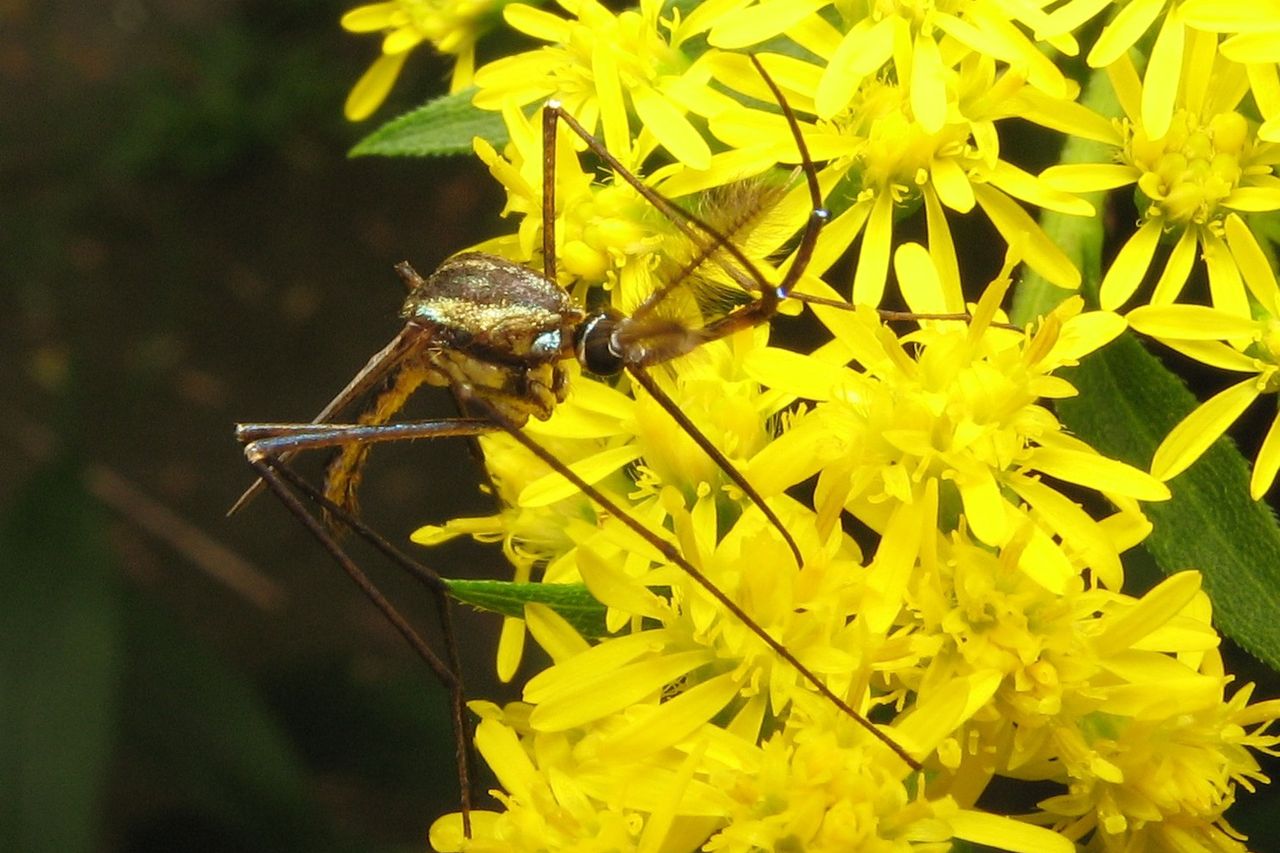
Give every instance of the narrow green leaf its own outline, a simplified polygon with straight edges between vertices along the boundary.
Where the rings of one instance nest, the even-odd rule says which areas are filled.
[[[584,637],[592,639],[605,635],[605,606],[592,597],[584,584],[555,584],[449,580],[447,583],[451,594],[460,601],[480,609],[513,617],[523,617],[525,603],[544,603],[564,618]]]
[[[1220,630],[1274,669],[1280,669],[1280,621],[1277,617],[1276,590],[1280,588],[1280,527],[1269,507],[1248,497],[1249,465],[1231,441],[1222,438],[1187,472],[1170,481],[1173,500],[1143,505],[1155,528],[1143,545],[1166,574],[1190,568],[1202,571],[1215,608],[1215,621]],[[1167,370],[1129,333],[1102,351],[1091,355],[1066,376],[1081,391],[1078,397],[1058,403],[1059,416],[1072,431],[1103,454],[1146,469],[1161,439],[1198,403],[1181,379]],[[1041,217],[1045,228],[1081,269],[1085,297],[1095,304],[1102,273],[1103,199],[1092,199],[1100,214],[1090,219],[1049,213]],[[1025,322],[1057,305],[1067,293],[1030,274],[1019,286],[1014,312],[1016,322]],[[1095,73],[1086,90],[1085,103],[1103,114],[1116,115],[1120,111],[1103,73]],[[1107,162],[1092,143],[1074,140],[1065,147],[1061,162]]]
[[[480,136],[499,148],[510,139],[500,113],[478,109],[471,102],[475,89],[468,90],[440,97],[387,123],[362,140],[349,152],[349,156],[432,156],[466,154],[471,153],[473,137]]]
[[[1213,602],[1218,628],[1271,667],[1280,671],[1280,621],[1277,617],[1277,592],[1280,588],[1280,527],[1267,504],[1251,500],[1248,493],[1249,466],[1231,441],[1222,438],[1188,471],[1169,482],[1174,500],[1143,505],[1155,528],[1144,544],[1166,574],[1191,567],[1202,571]],[[1104,454],[1145,468],[1161,438],[1198,402],[1183,384],[1129,334],[1106,349],[1086,359],[1068,378],[1080,389],[1080,397],[1059,404],[1059,413],[1072,430]]]

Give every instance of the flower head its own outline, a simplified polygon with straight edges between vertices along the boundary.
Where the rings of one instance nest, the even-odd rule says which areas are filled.
[[[481,91],[474,97],[477,107],[499,109],[509,102],[519,106],[547,97],[559,98],[566,110],[592,132],[600,126],[606,147],[623,162],[637,162],[632,153],[641,134],[632,132],[631,110],[649,135],[679,161],[704,169],[710,154],[706,141],[686,116],[689,112],[704,114],[723,105],[723,99],[706,86],[707,76],[681,47],[684,41],[708,27],[707,15],[694,14],[682,21],[677,13],[662,21],[662,0],[642,0],[639,9],[614,14],[595,0],[558,0],[573,19],[565,19],[519,3],[507,7],[504,14],[511,27],[552,44],[536,50],[500,59],[478,70],[475,80]]]
[[[830,355],[857,363],[858,369],[810,358],[808,369],[797,369],[796,356],[769,350],[753,358],[748,367],[763,382],[821,402],[812,414],[768,448],[792,461],[789,472],[798,479],[819,471],[819,516],[834,519],[843,508],[881,530],[897,505],[917,503],[936,488],[943,504],[963,512],[965,523],[978,539],[992,545],[1007,544],[1021,524],[1024,501],[1048,531],[1061,537],[1112,586],[1119,586],[1119,565],[1115,550],[1097,534],[1080,508],[1037,478],[1040,473],[1116,496],[1154,500],[1167,499],[1168,490],[1138,470],[1107,459],[1065,433],[1055,417],[1038,400],[1074,395],[1072,386],[1051,374],[1112,339],[1124,326],[1118,316],[1102,313],[1083,314],[1079,299],[1065,302],[1033,330],[1018,332],[994,325],[992,312],[1009,279],[993,282],[970,323],[936,323],[900,340],[873,312],[819,311],[837,338]],[[901,251],[921,257],[920,267],[928,264],[922,247]]]
[[[471,86],[475,63],[475,47],[480,37],[496,24],[499,10],[508,0],[386,0],[353,8],[343,16],[341,23],[344,29],[354,33],[379,32],[384,34],[380,56],[356,84],[346,101],[345,114],[349,120],[358,121],[368,117],[383,103],[410,52],[421,43],[428,42],[439,52],[456,57],[450,88],[456,92]]]
[[[816,275],[828,270],[861,235],[862,241],[852,287],[854,304],[879,305],[889,269],[895,217],[924,205],[931,253],[945,289],[945,311],[961,311],[964,303],[957,257],[944,210],[964,214],[980,207],[1010,245],[1017,245],[1030,266],[1064,288],[1077,286],[1080,274],[1015,199],[1077,215],[1090,215],[1093,207],[1074,196],[1050,187],[1001,157],[995,123],[1014,115],[1075,117],[1066,100],[1052,99],[1026,85],[1025,77],[1012,71],[997,72],[994,61],[974,54],[945,77],[943,119],[934,125],[921,119],[910,89],[900,81],[867,77],[839,104],[825,109],[813,99],[812,88],[833,59],[824,54],[822,64],[772,57],[780,79],[796,82],[784,87],[789,105],[800,111],[819,110],[819,122],[805,129],[805,139],[815,158],[826,161],[819,180],[830,192],[827,205],[840,212],[822,233],[808,271]],[[796,161],[796,147],[782,118],[746,108],[725,110],[712,119],[711,130],[735,150],[712,158],[711,171],[720,160]],[[719,81],[759,98],[759,74],[735,57],[724,55],[711,63]]]
[[[1240,112],[1240,101],[1247,89],[1244,69],[1219,55],[1216,35],[1194,32],[1187,37],[1197,45],[1191,54],[1194,67],[1177,90],[1176,109],[1160,131],[1147,125],[1140,107],[1143,89],[1129,60],[1123,56],[1107,68],[1125,114],[1114,142],[1118,164],[1054,166],[1043,177],[1055,185],[1103,190],[1136,183],[1141,223],[1110,266],[1101,285],[1100,298],[1103,307],[1115,308],[1130,300],[1147,274],[1159,242],[1167,237],[1175,244],[1149,300],[1154,304],[1165,304],[1179,299],[1199,250],[1205,259],[1213,305],[1243,318],[1249,315],[1242,270],[1243,237],[1224,242],[1226,220],[1232,214],[1280,210],[1280,182],[1276,181],[1275,166],[1280,160],[1280,147],[1257,138],[1257,125]]]

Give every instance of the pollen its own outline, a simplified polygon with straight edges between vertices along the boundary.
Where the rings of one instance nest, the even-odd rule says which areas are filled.
[[[1148,216],[1157,216],[1177,225],[1208,225],[1224,213],[1221,203],[1236,189],[1244,174],[1241,163],[1250,161],[1252,147],[1246,119],[1235,111],[1219,113],[1203,123],[1186,109],[1176,112],[1167,133],[1158,139],[1151,139],[1142,128],[1127,125],[1128,134],[1122,158],[1142,171],[1137,185],[1153,204]]]

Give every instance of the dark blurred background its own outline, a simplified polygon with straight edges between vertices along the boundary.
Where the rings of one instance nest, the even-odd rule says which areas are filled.
[[[109,0],[99,3],[0,0],[0,530],[0,851],[236,851],[423,850],[430,820],[457,805],[453,749],[444,694],[425,667],[277,503],[266,496],[230,520],[223,514],[251,479],[231,430],[236,421],[307,420],[397,331],[401,287],[391,268],[400,259],[430,270],[445,256],[503,230],[500,192],[475,160],[346,159],[344,152],[379,123],[443,91],[449,67],[424,48],[414,54],[389,102],[365,125],[350,125],[340,115],[346,92],[374,58],[378,39],[344,34],[336,22],[351,3],[334,0]],[[395,543],[421,524],[489,510],[464,445],[444,443],[378,448],[362,496],[366,515]],[[496,619],[458,613],[472,696],[509,697],[491,678]],[[444,575],[506,577],[508,570],[498,552],[460,543],[421,555]],[[426,594],[371,558],[378,579],[416,624],[431,634],[434,620]],[[1232,817],[1255,836],[1255,850],[1276,849],[1266,795]],[[453,414],[448,394],[426,392],[411,407],[417,417]],[[1267,680],[1268,672],[1237,653],[1229,665],[1245,680]]]
[[[307,420],[397,331],[402,288],[391,266],[403,258],[428,271],[447,255],[500,231],[501,194],[474,160],[347,160],[344,152],[378,124],[444,90],[449,66],[423,48],[411,59],[389,103],[367,124],[351,125],[340,114],[347,91],[374,58],[379,39],[343,33],[338,17],[355,2],[292,0],[111,0],[101,3],[0,1],[0,614],[0,851],[423,850],[430,820],[458,806],[446,701],[431,674],[269,495],[229,520],[223,514],[251,479],[231,430],[236,421]],[[366,515],[396,543],[420,524],[487,510],[465,444],[375,452],[364,500]],[[461,615],[474,695],[492,696],[493,620]],[[501,554],[461,546],[423,555],[444,573],[507,576]],[[434,625],[429,598],[387,568],[376,575],[418,626]],[[451,414],[449,395],[425,393],[414,414]]]

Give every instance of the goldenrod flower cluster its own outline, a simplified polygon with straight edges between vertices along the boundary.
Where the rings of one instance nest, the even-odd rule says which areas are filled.
[[[604,611],[603,633],[590,637],[552,608],[532,602],[504,622],[497,669],[511,679],[533,639],[548,663],[506,707],[476,700],[476,747],[498,780],[492,807],[439,818],[429,836],[437,851],[948,850],[961,840],[1009,851],[1243,851],[1247,842],[1224,817],[1239,791],[1267,781],[1255,753],[1275,754],[1280,700],[1250,702],[1253,685],[1231,685],[1198,571],[1179,571],[1141,595],[1126,591],[1122,556],[1151,532],[1143,503],[1168,500],[1168,486],[1258,397],[1280,391],[1280,300],[1272,251],[1256,217],[1280,209],[1280,20],[1210,2],[886,2],[882,0],[647,0],[618,13],[593,0],[559,0],[555,12],[515,3],[502,8],[506,24],[540,45],[473,70],[477,1],[361,6],[344,25],[388,31],[387,69],[417,40],[454,52],[478,107],[501,112],[511,140],[502,151],[479,139],[475,151],[506,190],[515,231],[480,248],[542,268],[543,198],[554,191],[556,273],[580,299],[628,313],[664,287],[673,323],[708,324],[804,264],[784,312],[812,311],[824,342],[798,350],[775,345],[765,324],[714,340],[649,372],[684,415],[752,485],[796,541],[800,560],[763,512],[638,383],[570,372],[569,399],[525,432],[680,553],[748,616],[740,620],[662,552],[504,434],[481,441],[501,510],[419,530],[422,545],[463,534],[501,543],[519,581],[584,585]],[[1061,425],[1053,404],[1078,393],[1067,375],[1129,326],[1209,365],[1247,376],[1207,402],[1167,436],[1148,472],[1101,454]],[[1106,269],[1094,310],[1077,294],[1082,272],[1029,210],[1097,217],[1097,192],[1125,187],[1136,201],[1137,226]],[[760,270],[758,288],[744,289],[717,267],[710,239],[693,239],[620,177],[619,170],[696,214]],[[1015,120],[1099,145],[1103,159],[1032,172],[1005,140]],[[982,217],[1006,245],[1004,269],[977,287],[950,228],[962,216]],[[1057,306],[1020,326],[1004,310],[1020,269],[1061,289]],[[545,153],[541,107],[552,98],[602,141],[615,160],[601,164],[565,126]],[[1110,118],[1083,106],[1069,68],[1079,54],[1109,82],[1122,111]],[[795,248],[812,213],[805,172],[812,169],[830,216],[809,257]],[[1258,455],[1251,490],[1261,498],[1280,471],[1280,426],[1273,425]],[[915,768],[814,688],[812,674],[920,765]],[[888,299],[917,313],[914,324],[890,323],[877,309]],[[1017,814],[1001,807],[1000,790],[1035,785]],[[809,673],[780,659],[758,632],[784,645]],[[554,160],[555,187],[544,186],[545,160]],[[783,113],[794,112],[807,156]]]

